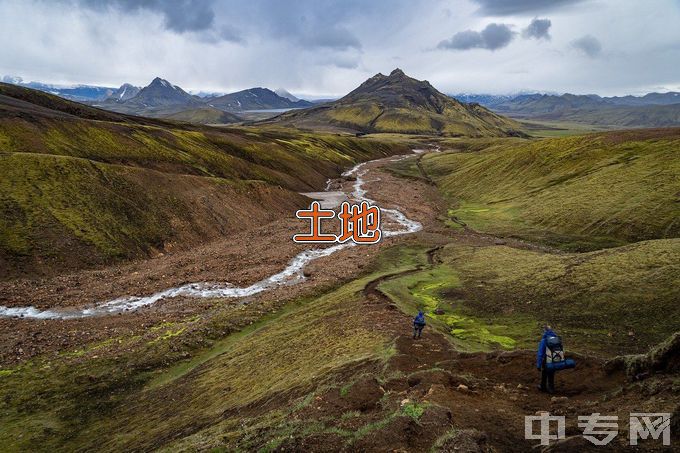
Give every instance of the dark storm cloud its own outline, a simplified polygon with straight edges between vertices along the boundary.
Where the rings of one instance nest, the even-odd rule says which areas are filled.
[[[522,32],[522,37],[526,39],[534,38],[535,39],[543,39],[550,40],[551,38],[549,31],[552,22],[548,19],[542,19],[534,18],[531,22]]]
[[[164,19],[164,23],[167,29],[178,33],[206,31],[212,29],[215,19],[212,0],[80,0],[80,3],[88,7],[99,10],[105,10],[111,8],[115,8],[125,12],[137,12],[141,10],[146,10],[161,14]]]
[[[306,49],[323,48],[335,50],[361,49],[362,45],[355,33],[344,25],[362,17],[369,17],[376,12],[376,3],[369,3],[353,0],[342,2],[323,0],[299,0],[291,2],[266,0],[251,0],[246,4],[240,4],[237,13],[238,17],[247,17],[256,24],[259,33],[265,33],[275,38],[292,42]],[[223,10],[221,16],[228,16],[230,12]],[[400,5],[394,4],[395,9]]]
[[[440,49],[463,50],[467,50],[475,48],[481,48],[491,50],[496,50],[507,46],[515,36],[515,34],[508,25],[492,23],[480,32],[471,30],[468,30],[456,33],[451,39],[441,41],[437,47]]]
[[[601,43],[598,39],[591,35],[586,35],[571,42],[572,47],[576,49],[586,55],[592,58],[597,57],[601,53],[602,49]]]
[[[501,16],[532,13],[530,14],[557,9],[562,7],[580,3],[585,0],[472,0],[480,6],[478,13],[482,15],[493,16]]]
[[[268,36],[294,43],[304,48],[325,48],[333,50],[361,49],[361,43],[355,34],[341,23],[369,13],[380,7],[357,0],[342,2],[326,0],[301,0],[290,2],[272,0],[228,1],[204,0],[74,0],[94,10],[105,11],[113,8],[124,13],[134,14],[144,10],[162,15],[165,28],[176,33],[193,32],[200,41],[209,43],[223,41],[242,42],[246,40],[243,34],[236,31],[232,24],[236,23],[239,29],[245,29],[259,36]]]

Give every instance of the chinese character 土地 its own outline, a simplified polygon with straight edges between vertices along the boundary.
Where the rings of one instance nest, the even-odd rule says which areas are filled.
[[[380,229],[380,208],[364,201],[357,205],[351,205],[347,202],[342,203],[340,212],[337,217],[340,221],[340,235],[321,233],[321,219],[333,219],[337,215],[332,209],[321,209],[319,202],[313,201],[309,210],[297,210],[296,215],[297,219],[310,219],[310,233],[293,235],[293,241],[299,243],[313,243],[336,242],[343,243],[350,240],[358,244],[377,243],[383,235]]]
[[[579,421],[578,426],[583,429],[583,437],[595,445],[600,446],[606,445],[618,435],[618,416],[603,416],[598,413],[594,413],[588,416],[578,416]]]
[[[630,445],[637,445],[639,438],[646,439],[651,435],[652,439],[658,440],[660,436],[664,446],[670,446],[670,413],[630,413],[629,437]]]
[[[540,440],[540,445],[547,446],[551,440],[556,440],[565,439],[565,416],[552,416],[546,412],[536,416],[525,416],[525,439],[530,440]],[[556,422],[557,426],[556,434],[550,434],[550,425],[552,421]],[[540,433],[536,434],[534,432],[534,421],[540,421]]]

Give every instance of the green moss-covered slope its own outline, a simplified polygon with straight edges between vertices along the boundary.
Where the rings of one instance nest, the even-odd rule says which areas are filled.
[[[1,85],[0,90],[0,205],[0,278],[22,275],[47,274],[145,256],[165,249],[167,245],[187,247],[291,214],[306,202],[297,192],[323,188],[326,180],[360,161],[381,157],[405,149],[397,145],[333,134],[311,134],[272,128],[242,128],[224,129],[165,122],[109,113],[31,90]]]
[[[291,125],[302,128],[314,129],[332,127],[366,133],[375,132],[477,137],[499,137],[522,135],[520,125],[515,121],[496,114],[476,104],[464,104],[438,91],[426,81],[416,80],[408,76],[397,68],[388,76],[378,74],[368,80],[344,97],[336,101],[312,108],[288,112],[267,122]]]
[[[518,143],[485,142],[481,150],[427,155],[422,161],[423,168],[450,200],[449,216],[457,218],[475,229],[502,235],[513,235],[549,243],[567,249],[584,250],[648,239],[679,237],[680,230],[680,128],[607,133]]]

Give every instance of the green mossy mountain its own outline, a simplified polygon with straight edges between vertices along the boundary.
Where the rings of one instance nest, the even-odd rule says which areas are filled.
[[[539,120],[572,122],[603,126],[613,126],[626,128],[645,127],[676,127],[680,125],[680,93],[650,93],[645,96],[637,98],[632,96],[604,98],[594,95],[574,95],[569,93],[560,96],[542,94],[524,95],[490,106],[496,113],[519,119],[535,119]]]
[[[339,100],[311,108],[293,112],[288,112],[273,119],[270,122],[292,125],[301,128],[320,129],[331,127],[365,133],[384,132],[480,137],[487,136],[511,136],[522,135],[520,125],[514,121],[500,116],[477,104],[464,104],[438,91],[426,81],[420,81],[408,76],[400,69],[396,69],[388,76],[378,74],[370,78],[354,90]]]
[[[105,111],[25,88],[1,84],[0,89],[0,211],[0,278],[28,275],[45,275],[130,259],[151,256],[170,247],[186,248],[289,215],[306,204],[308,200],[297,193],[323,188],[327,179],[359,161],[380,157],[404,149],[372,140],[326,134],[308,134],[281,129],[247,128],[223,129],[129,116]]]

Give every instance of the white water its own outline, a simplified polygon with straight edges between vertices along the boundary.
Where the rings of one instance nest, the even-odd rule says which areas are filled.
[[[237,287],[229,283],[218,283],[200,282],[167,289],[148,296],[127,296],[100,303],[90,308],[80,309],[39,310],[34,307],[10,307],[0,306],[0,317],[16,317],[38,319],[71,319],[112,314],[129,311],[153,304],[160,300],[179,296],[211,298],[235,298],[251,296],[285,284],[293,284],[304,280],[303,269],[309,262],[332,254],[345,248],[356,246],[352,241],[320,249],[312,249],[304,251],[295,256],[281,272],[270,276],[247,287]],[[423,228],[419,222],[407,218],[403,213],[396,209],[381,208],[381,212],[385,214],[402,227],[396,230],[389,230],[382,228],[383,236],[388,237],[416,232]],[[363,177],[367,171],[364,167],[366,163],[361,163],[344,173],[343,176],[355,176],[356,179],[351,197],[358,202],[365,201],[375,206],[376,202],[366,197],[366,191],[363,187],[364,181]],[[404,155],[391,159],[397,161],[410,155]]]

